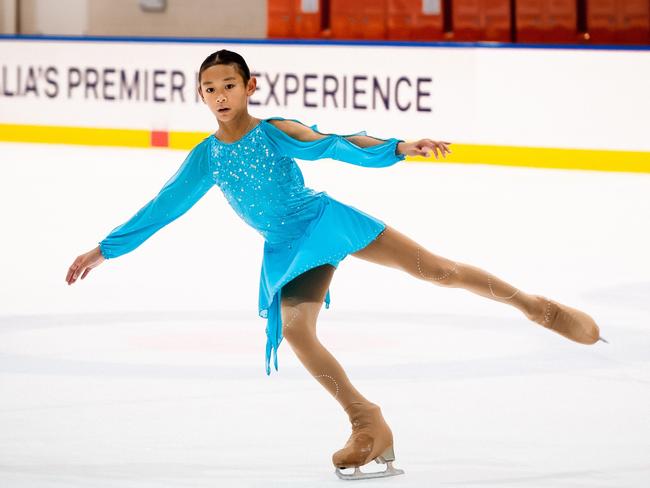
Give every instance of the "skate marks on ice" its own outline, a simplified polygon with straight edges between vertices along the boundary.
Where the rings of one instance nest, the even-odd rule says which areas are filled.
[[[650,359],[650,338],[631,320],[619,324],[613,334],[617,344],[585,347],[573,344],[520,317],[500,317],[423,313],[362,312],[329,310],[321,318],[320,337],[340,354],[357,379],[399,379],[422,380],[503,376],[574,371],[608,370],[610,379],[621,366],[637,372],[631,376],[621,376],[636,381],[650,381],[650,375],[642,375]],[[89,314],[65,314],[0,316],[0,333],[5,338],[0,343],[0,371],[7,373],[29,373],[51,375],[171,378],[236,378],[258,379],[260,341],[263,337],[262,325],[246,312],[136,312]],[[288,346],[283,357],[285,378],[302,378],[302,370]],[[395,334],[394,326],[400,323],[400,334]]]
[[[204,312],[139,313],[0,317],[0,432],[0,487],[39,488],[88,485],[141,488],[175,486],[212,487],[335,487],[345,483],[333,473],[330,457],[349,429],[337,406],[305,372],[287,347],[282,355],[281,373],[270,382],[263,372],[263,324],[249,313]],[[650,397],[642,372],[650,365],[650,345],[637,320],[629,317],[616,328],[610,345],[583,347],[518,318],[440,314],[410,314],[331,311],[323,314],[320,325],[322,341],[333,347],[360,388],[389,412],[398,454],[397,465],[406,475],[357,483],[390,483],[402,487],[455,486],[461,487],[506,486],[565,488],[586,487],[637,488],[650,478],[650,469],[641,457],[650,451],[650,427],[647,421]],[[372,462],[361,470],[381,470],[385,467]],[[401,335],[395,335],[395,324],[400,324]]]

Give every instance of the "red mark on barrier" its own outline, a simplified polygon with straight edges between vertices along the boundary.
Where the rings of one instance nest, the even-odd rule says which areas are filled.
[[[151,137],[150,139],[152,147],[169,147],[169,132],[165,131],[151,131]]]

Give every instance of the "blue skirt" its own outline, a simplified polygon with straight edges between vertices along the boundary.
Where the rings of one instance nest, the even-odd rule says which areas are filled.
[[[326,264],[330,264],[336,267],[347,255],[363,249],[385,229],[386,223],[354,207],[343,203],[331,197],[325,192],[321,192],[319,210],[315,218],[310,222],[302,236],[292,241],[272,246],[265,240],[259,288],[259,316],[267,319],[266,333],[267,337],[265,363],[267,375],[271,373],[270,362],[273,355],[275,369],[278,370],[277,351],[282,339],[281,302],[281,290],[284,285],[305,271]],[[325,299],[325,309],[330,307],[330,291],[328,288]]]

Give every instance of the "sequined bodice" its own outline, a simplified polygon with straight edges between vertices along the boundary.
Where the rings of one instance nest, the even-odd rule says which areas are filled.
[[[118,257],[136,248],[157,231],[185,213],[212,188],[218,186],[236,213],[265,238],[264,254],[260,276],[259,315],[267,318],[266,370],[269,375],[271,354],[275,352],[275,367],[277,371],[277,349],[282,338],[280,300],[280,291],[289,278],[286,273],[304,272],[318,260],[334,258],[328,245],[329,235],[322,230],[316,246],[294,246],[294,240],[310,233],[309,229],[323,221],[325,230],[339,225],[336,212],[328,214],[324,211],[333,200],[324,192],[317,192],[304,186],[303,174],[293,158],[310,161],[329,158],[361,166],[378,168],[392,165],[405,158],[397,152],[400,140],[392,138],[368,147],[361,147],[347,138],[366,134],[365,132],[343,135],[320,133],[315,125],[310,128],[321,135],[312,141],[295,138],[268,121],[287,120],[304,125],[297,120],[273,117],[259,122],[257,126],[234,143],[223,143],[213,135],[205,138],[192,149],[178,169],[155,196],[124,223],[114,228],[99,244],[102,255],[107,259]],[[329,289],[324,301],[329,304]]]
[[[210,139],[210,167],[215,184],[219,186],[230,205],[243,220],[258,231],[271,244],[279,243],[294,239],[302,235],[307,225],[318,211],[319,205],[319,196],[323,194],[305,186],[301,170],[293,159],[278,153],[261,126],[262,122],[239,140],[233,143],[220,142],[214,135]]]
[[[310,161],[329,158],[367,167],[390,166],[405,157],[397,153],[398,140],[393,138],[371,147],[360,147],[349,141],[346,137],[365,134],[365,132],[343,136],[326,133],[316,140],[304,141],[292,137],[268,121],[288,119],[273,117],[262,121],[238,141],[231,143],[220,142],[214,135],[207,137],[193,148],[173,176],[165,183],[160,192],[127,221],[113,229],[100,243],[100,250],[105,258],[114,258],[135,249],[158,230],[184,214],[214,186],[219,187],[232,207],[241,218],[261,234],[269,246],[264,248],[271,252],[285,247],[291,248],[294,240],[304,235],[311,224],[318,221],[328,202],[327,193],[315,191],[305,186],[302,172],[293,158]],[[283,244],[275,249],[275,244]],[[317,131],[315,124],[311,129]]]

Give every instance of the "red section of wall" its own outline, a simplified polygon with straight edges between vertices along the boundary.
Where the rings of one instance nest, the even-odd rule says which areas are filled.
[[[309,3],[302,0],[268,0],[268,38],[321,38],[383,40],[439,40],[547,43],[577,43],[650,44],[650,0],[516,0],[511,4],[511,0],[439,0],[373,0],[312,0],[312,5],[319,7],[317,12],[304,12],[302,7]],[[440,12],[424,12],[424,8],[431,9],[440,5]]]
[[[453,40],[464,41],[486,41],[511,42],[511,10],[509,0],[452,0]]]
[[[284,38],[291,37],[293,28],[292,29],[293,21],[293,0],[267,0],[267,37],[272,38]]]
[[[150,143],[152,147],[169,147],[169,133],[166,131],[151,131]]]
[[[386,14],[387,0],[331,0],[331,34],[333,38],[340,39],[386,39]]]
[[[301,6],[302,4],[301,0],[294,0],[294,6],[295,17],[294,28],[294,36],[298,38],[317,38],[321,36],[321,19],[322,13],[319,5],[317,12],[307,12],[303,11]]]
[[[425,14],[423,10],[423,0],[388,0],[387,9],[387,39],[396,40],[439,40],[443,39],[443,16],[442,7],[439,14]]]
[[[321,37],[321,13],[320,7],[318,12],[304,12],[302,9],[302,4],[301,0],[267,0],[268,4],[267,9],[267,37],[272,38],[317,38]]]
[[[516,41],[534,43],[572,43],[580,41],[577,31],[577,2],[573,0],[516,0]]]
[[[587,27],[590,41],[594,43],[637,44],[646,44],[650,42],[650,2],[646,0],[587,0]]]

